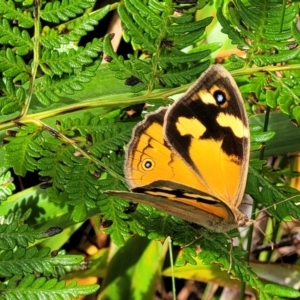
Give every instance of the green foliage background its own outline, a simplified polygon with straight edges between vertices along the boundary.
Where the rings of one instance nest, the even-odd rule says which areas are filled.
[[[132,206],[125,200],[107,196],[105,190],[126,190],[123,174],[124,147],[130,138],[132,129],[141,116],[130,117],[126,112],[132,108],[137,111],[142,103],[149,103],[148,112],[171,102],[169,97],[185,91],[213,61],[213,53],[221,47],[220,41],[209,43],[208,25],[217,19],[230,42],[242,51],[222,61],[223,65],[232,72],[244,97],[251,125],[251,146],[253,150],[246,190],[254,199],[253,214],[256,208],[267,207],[270,214],[279,222],[300,218],[299,192],[288,185],[288,179],[298,175],[286,164],[277,169],[266,166],[264,159],[270,156],[299,150],[299,129],[290,124],[290,120],[298,124],[300,120],[299,97],[300,67],[300,36],[297,17],[299,10],[297,1],[254,0],[214,1],[126,0],[102,7],[96,0],[24,1],[0,0],[0,133],[3,144],[0,149],[1,174],[0,181],[1,214],[3,221],[0,226],[0,253],[1,299],[49,296],[52,300],[94,293],[98,285],[76,286],[74,282],[66,286],[61,278],[81,265],[84,257],[50,252],[60,248],[83,221],[93,218],[96,223],[99,213],[114,244],[121,247],[125,244],[112,260],[108,260],[108,248],[92,258],[89,270],[70,273],[68,277],[101,276],[106,273],[99,299],[107,299],[113,295],[115,299],[152,299],[157,278],[161,275],[166,249],[150,241],[129,238],[134,234],[154,240],[163,240],[170,236],[174,245],[184,246],[176,261],[177,266],[193,266],[193,272],[208,267],[219,275],[220,280],[196,277],[200,280],[235,286],[214,264],[224,270],[229,270],[231,276],[254,290],[261,299],[282,299],[299,297],[299,293],[292,286],[281,286],[276,282],[260,281],[258,266],[247,264],[248,252],[237,246],[232,248],[225,234],[213,233],[143,205],[130,213]],[[124,56],[116,53],[112,46],[113,33],[98,37],[97,26],[105,24],[107,15],[114,11],[121,17],[124,38],[132,47],[132,53]],[[25,177],[34,171],[39,174],[42,184],[14,193],[15,186],[11,179],[11,170],[17,175]],[[136,268],[142,269],[144,284],[135,284]],[[117,270],[121,265],[128,276],[123,280]],[[152,269],[143,260],[143,256],[151,257]],[[204,16],[208,6],[216,15]],[[88,34],[93,37],[87,42],[82,38]],[[134,262],[128,258],[135,249]],[[109,63],[101,64],[102,58]],[[199,244],[202,252],[196,251]],[[57,235],[63,228],[65,233]]]

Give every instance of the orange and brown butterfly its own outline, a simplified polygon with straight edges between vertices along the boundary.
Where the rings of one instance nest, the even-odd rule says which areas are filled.
[[[162,108],[155,112],[147,115],[145,119],[134,128],[131,140],[127,146],[124,171],[131,192],[109,192],[109,194],[136,202],[150,205],[165,212],[191,222],[196,223],[216,232],[225,232],[240,226],[245,226],[248,221],[247,216],[240,212],[238,208],[242,201],[247,177],[249,158],[249,131],[247,118],[242,97],[234,80],[228,71],[220,65],[214,65],[207,69],[202,75],[186,93],[168,108]]]

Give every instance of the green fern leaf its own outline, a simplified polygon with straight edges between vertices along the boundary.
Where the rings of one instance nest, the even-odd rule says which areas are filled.
[[[129,206],[128,202],[121,199],[109,197],[103,194],[99,199],[98,205],[101,209],[101,212],[104,216],[104,220],[114,220],[110,227],[108,227],[105,231],[106,234],[110,234],[112,239],[116,245],[120,246],[124,245],[126,237],[129,237],[130,235],[128,222],[125,221],[129,219],[129,216],[123,211]]]
[[[29,210],[22,215],[21,210],[20,210],[1,218],[0,235],[0,250],[12,250],[17,247],[21,247],[26,248],[30,243],[34,243],[37,239],[43,239],[52,236],[61,232],[61,229],[57,227],[53,228],[49,228],[47,231],[41,230],[37,230],[33,228],[29,228],[28,225],[23,223],[30,215],[31,211]]]
[[[159,85],[168,86],[173,86],[189,82],[196,79],[200,72],[207,67],[207,63],[203,62],[210,53],[210,49],[207,49],[201,53],[186,54],[182,50],[185,46],[190,45],[202,39],[205,28],[212,20],[210,17],[196,22],[190,10],[183,11],[182,16],[173,17],[174,7],[174,2],[168,1],[162,5],[157,3],[152,5],[135,0],[127,0],[118,6],[118,12],[124,25],[126,34],[131,40],[135,48],[143,51],[147,53],[147,59],[142,60],[133,55],[129,56],[129,60],[124,60],[124,58],[115,54],[112,48],[110,41],[111,36],[105,36],[103,43],[103,48],[110,61],[109,68],[115,72],[118,79],[126,79],[125,84],[132,85],[132,92],[139,92],[146,87],[150,90]],[[187,71],[181,76],[183,69]]]
[[[20,76],[20,74],[22,74],[23,82],[24,83],[29,80],[29,75],[27,67],[23,59],[19,55],[15,55],[9,47],[6,51],[4,50],[0,51],[0,70],[3,74],[4,75],[10,77],[15,77],[14,81],[19,80]]]
[[[253,57],[253,62],[259,66],[267,64],[273,64],[279,62],[286,62],[291,60],[298,56],[300,52],[300,51],[299,47],[298,49],[288,50],[283,51],[285,50],[280,51],[280,54],[264,54],[262,55],[256,54],[254,58]]]
[[[183,71],[178,70],[177,72],[173,72],[173,71],[166,74],[162,75],[159,76],[164,83],[169,86],[175,86],[181,84],[183,85],[192,81],[196,74],[199,74],[199,72],[203,72],[209,65],[209,61],[207,61],[194,67],[190,68],[187,70],[181,70]]]
[[[135,25],[128,12],[123,5],[119,5],[118,10],[119,15],[124,23],[127,29],[127,34],[130,34],[132,38],[133,42],[140,45],[150,53],[154,53],[156,51],[156,47],[153,44],[153,40],[150,39],[150,35],[146,34],[144,34],[135,28]],[[141,18],[137,20],[141,21],[143,25],[146,25],[145,30],[147,32],[151,32],[149,33],[156,36],[158,35],[158,31],[157,30],[154,34],[154,29],[151,28],[149,23],[145,22],[146,21]],[[137,19],[136,16],[135,19]]]
[[[0,0],[0,13],[3,14],[3,17],[9,20],[17,20],[20,27],[27,28],[32,28],[34,25],[34,21],[29,10],[25,9],[16,8],[15,5],[14,1],[10,0],[6,1],[4,0]]]
[[[227,20],[223,14],[221,9],[218,9],[217,12],[217,17],[222,27],[221,31],[226,34],[227,34],[232,43],[233,44],[237,45],[238,48],[243,50],[247,50],[251,47],[250,46],[239,33],[238,31],[234,30],[231,26],[230,22]]]
[[[46,26],[43,28],[42,35],[40,41],[43,46],[48,49],[57,49],[64,45],[68,44],[71,41],[64,36],[60,35],[58,31],[55,29]]]
[[[191,64],[196,61],[200,61],[203,59],[207,58],[207,57],[211,52],[210,50],[206,50],[201,52],[191,53],[183,55],[183,53],[171,54],[169,56],[163,57],[160,59],[160,63],[163,68],[165,68],[169,67],[173,65],[177,67],[178,66],[181,64]]]
[[[40,251],[35,247],[32,247],[27,249],[19,247],[12,251],[5,251],[0,254],[0,276],[5,277],[10,277],[14,275],[20,275],[37,272],[48,274],[52,273],[54,268],[50,269],[49,266],[49,260],[51,259],[50,254],[51,250],[50,248],[46,249],[45,248]],[[49,259],[46,258],[49,257]]]
[[[2,167],[1,169],[0,167],[0,201],[4,201],[7,200],[8,197],[12,195],[12,193],[15,189],[15,185],[12,183],[12,179],[11,174],[6,168]]]
[[[95,175],[98,171],[94,164],[93,160],[75,155],[73,145],[65,145],[54,137],[49,137],[43,140],[39,146],[44,150],[39,150],[43,156],[38,161],[37,166],[40,170],[39,174],[44,177],[50,177],[47,181],[51,186],[49,189],[49,195],[56,201],[62,201],[60,198],[60,191],[64,191],[64,202],[74,207],[72,218],[79,222],[86,218],[88,210],[96,207],[96,203],[98,203],[100,185],[104,184],[103,180],[99,180],[97,176]],[[91,133],[91,140],[84,139],[79,145],[92,142],[92,146],[84,145],[85,149],[95,157],[102,158],[104,153],[110,156],[103,159],[102,163],[113,170],[118,173],[122,172],[123,164],[123,156],[120,160],[110,151],[115,151],[124,145],[125,140],[129,138],[133,125],[129,127],[128,124],[116,124],[111,120],[105,120],[99,121],[86,115],[81,119],[67,119],[59,123],[61,132],[73,138],[80,133],[86,135],[89,130]],[[120,189],[120,183],[116,180],[118,186]],[[97,151],[90,151],[96,149],[97,147]]]
[[[219,21],[223,27],[222,31],[228,35],[233,44],[237,44],[239,49],[247,50],[247,56],[246,61],[252,62],[260,66],[281,62],[285,62],[297,57],[299,53],[299,49],[290,49],[289,45],[294,42],[290,39],[293,38],[292,32],[295,32],[295,23],[293,22],[297,7],[293,4],[284,6],[276,1],[268,1],[262,2],[254,1],[244,2],[240,0],[235,0],[233,5],[229,5],[227,9],[224,3],[224,9],[227,13],[226,17],[220,8],[217,14]],[[295,35],[300,36],[299,33]]]
[[[36,138],[35,134],[37,130],[37,126],[33,125],[28,126],[22,126],[16,137],[12,138],[9,144],[6,144],[4,147],[6,151],[5,154],[5,161],[6,165],[13,168],[15,173],[24,177],[27,171],[33,171],[36,169],[37,161],[34,159],[40,156],[41,149],[36,142]]]
[[[114,51],[110,41],[111,37],[110,35],[106,35],[104,38],[103,43],[103,49],[106,55],[108,55],[112,61],[109,65],[109,67],[113,70],[117,71],[122,70],[122,72],[119,72],[115,75],[120,79],[124,79],[130,77],[132,73],[131,71],[132,69],[131,65],[127,60],[126,62],[122,56],[118,56]]]
[[[23,299],[27,298],[34,299],[61,299],[70,300],[78,297],[82,295],[87,295],[96,292],[99,287],[97,284],[85,286],[77,286],[77,283],[74,281],[66,285],[66,281],[60,281],[56,279],[52,279],[48,280],[44,277],[37,278],[33,275],[28,275],[24,277],[20,276],[16,276],[12,277],[6,285],[2,284],[3,291],[2,295],[8,299]]]
[[[65,52],[61,52],[57,51],[49,50],[44,51],[42,58],[41,63],[46,65],[52,70],[53,74],[60,75],[64,73],[74,73],[74,69],[79,69],[83,66],[92,64],[93,62],[92,58],[98,57],[99,54],[102,50],[102,44],[95,38],[91,43],[87,43],[86,48],[79,47],[76,51],[72,48]]]
[[[69,31],[67,35],[63,37],[67,39],[70,41],[77,41],[83,36],[87,34],[87,32],[92,31],[94,30],[94,26],[98,25],[98,21],[102,19],[108,14],[110,10],[110,6],[106,4],[106,6],[97,11],[92,14],[84,14],[82,17],[78,18],[74,19],[76,20],[70,22],[67,26],[68,31]]]
[[[52,3],[48,2],[45,6],[43,10],[41,12],[41,18],[46,21],[54,23],[58,23],[61,21],[67,21],[71,18],[75,18],[78,14],[83,14],[84,10],[90,8],[95,1],[93,0],[85,0],[81,1],[71,0],[63,0],[62,2],[56,1]]]
[[[129,207],[123,210],[123,212],[129,216],[128,225],[129,223],[129,231],[132,232],[136,232],[139,236],[146,237],[147,235],[146,228],[145,224],[147,224],[147,217],[149,214],[147,209],[143,209],[142,207],[139,207],[139,209],[136,209],[136,204],[134,203],[129,203]]]
[[[26,96],[25,91],[23,87],[15,87],[11,79],[7,78],[3,78],[2,81],[0,79],[0,87],[3,94],[3,95],[0,99],[1,99],[0,104],[1,114],[6,115],[13,113],[21,109],[25,101]]]
[[[44,76],[43,79],[38,82],[35,87],[36,89],[36,95],[39,101],[45,105],[45,106],[49,106],[52,102],[60,102],[60,97],[59,92],[62,92],[71,95],[75,92],[83,89],[82,83],[88,82],[95,76],[95,72],[99,65],[99,62],[95,62],[89,66],[83,68],[85,69],[73,75],[67,75],[69,76],[64,75],[60,78],[56,77],[52,78],[49,76]]]
[[[194,259],[197,257],[196,248],[194,247],[184,247],[182,252],[181,252],[177,258],[175,266],[180,267],[185,265],[188,263],[192,265],[197,265],[197,261]]]
[[[278,297],[283,297],[283,299],[290,298],[298,298],[300,297],[300,293],[294,289],[285,286],[274,284],[266,284],[265,287],[265,292],[275,296],[278,300]]]
[[[53,185],[58,189],[63,190],[73,166],[73,162],[67,158],[73,154],[72,150],[68,147],[63,146],[62,142],[60,140],[53,138],[46,138],[48,139],[43,141],[42,146],[45,149],[42,151],[43,157],[38,160],[37,165],[39,170],[39,175],[45,177],[50,177],[53,181]],[[64,153],[67,152],[67,154]]]
[[[300,72],[297,70],[292,70],[288,71],[282,71],[282,77],[279,77],[272,73],[257,73],[250,78],[247,76],[242,76],[236,77],[237,81],[243,83],[240,88],[240,91],[244,94],[254,93],[259,100],[258,104],[264,105],[268,104],[270,107],[274,108],[278,106],[282,112],[288,115],[295,120],[300,122],[300,118],[297,115],[297,108],[300,101],[300,94],[298,91],[300,86],[299,84]]]
[[[0,43],[3,44],[9,44],[12,46],[17,47],[16,52],[17,55],[23,56],[27,54],[28,54],[29,50],[31,50],[33,46],[33,43],[28,32],[29,31],[24,30],[20,31],[21,30],[17,27],[11,27],[10,23],[5,19],[2,19],[2,24],[0,21]]]
[[[279,189],[272,185],[272,182],[267,180],[260,175],[261,169],[261,165],[265,162],[261,161],[251,161],[246,188],[246,192],[253,196],[259,203],[268,208],[271,214],[276,218],[280,220],[287,220],[291,217],[298,219],[300,218],[300,211],[297,205],[299,201],[298,191],[294,189],[287,187],[283,186]],[[291,199],[288,201],[284,201],[289,198]],[[279,206],[275,205],[280,202]],[[267,173],[264,175],[267,176]]]
[[[85,115],[81,118],[72,119],[68,118],[61,121],[60,128],[61,132],[67,136],[74,137],[79,135],[85,138],[89,135],[89,140],[87,143],[85,140],[85,148],[93,155],[98,158],[102,158],[103,154],[109,154],[113,151],[115,151],[122,147],[129,140],[131,136],[132,129],[135,124],[134,122],[125,122],[127,123],[117,122],[117,123],[112,119],[105,118],[101,120],[97,117],[92,118],[88,115]]]
[[[134,125],[136,125],[132,122],[124,124],[125,123],[116,123],[114,124],[108,119],[102,121],[100,125],[92,135],[93,137],[93,145],[89,147],[91,153],[98,157],[102,157],[103,154],[108,154],[112,151],[116,151],[129,140]]]

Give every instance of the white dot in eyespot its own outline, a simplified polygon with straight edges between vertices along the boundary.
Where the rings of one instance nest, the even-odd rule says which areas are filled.
[[[215,91],[213,97],[214,95],[215,101],[216,99],[217,104],[222,104],[226,102],[226,97],[224,93],[222,91],[218,90],[219,91]]]
[[[154,162],[150,159],[146,159],[143,163],[143,168],[146,170],[151,170],[154,166]]]
[[[150,161],[146,161],[145,164],[146,169],[147,168],[151,168],[152,164]]]

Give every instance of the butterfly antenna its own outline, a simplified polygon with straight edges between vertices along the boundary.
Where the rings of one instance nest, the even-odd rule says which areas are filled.
[[[276,247],[277,249],[277,243],[275,243],[269,238],[265,232],[258,224],[258,222],[262,220],[265,217],[260,215],[258,218],[259,219],[253,220],[254,219],[249,220],[249,224],[250,222],[253,226],[249,232],[249,238],[253,239],[253,228],[254,228],[259,231],[264,239],[269,243],[269,247],[272,252]],[[251,240],[248,239],[248,244],[247,248],[249,255],[251,251]],[[263,209],[257,212],[255,214],[264,212],[266,213],[266,208]],[[253,249],[252,253],[257,252],[255,247],[255,249]],[[269,206],[272,207],[274,206]],[[252,214],[253,215],[254,215],[254,213]]]
[[[293,196],[292,196],[283,200],[282,200],[277,203],[275,203],[272,205],[265,207],[261,210],[257,212],[252,214],[253,215],[259,213],[261,211],[266,210],[270,208],[272,208],[286,202],[295,198],[300,197],[299,195],[295,195]],[[299,199],[299,204],[297,205],[300,205],[300,201]]]
[[[271,245],[271,249],[273,252],[275,243],[270,239],[268,237],[262,229],[257,225],[255,223],[255,221],[253,225],[255,225],[257,226],[254,227],[258,229],[267,240],[270,244]]]
[[[279,202],[275,204],[265,207],[262,209],[258,211],[252,213],[251,216],[252,217],[259,214],[261,212],[263,212],[269,209],[269,208],[273,208],[273,207],[295,198],[300,196],[298,195],[294,195]],[[260,231],[265,238],[267,238],[270,243],[274,245],[274,243],[270,240],[269,240],[264,232],[257,224],[257,222],[260,220],[255,220],[251,218],[249,221],[249,225],[252,225]],[[300,202],[299,200],[299,204],[300,206]]]

